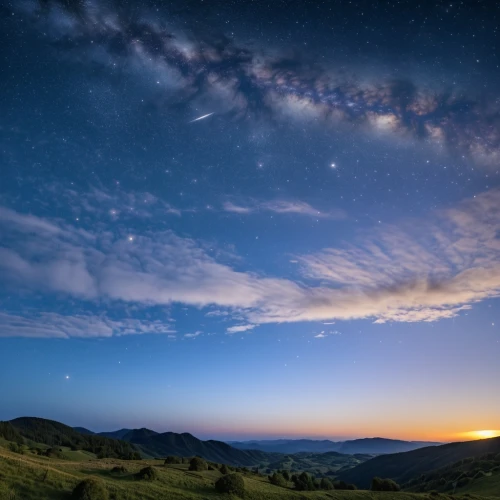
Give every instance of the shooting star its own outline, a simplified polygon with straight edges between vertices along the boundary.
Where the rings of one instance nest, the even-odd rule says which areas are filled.
[[[187,123],[192,123],[206,118],[214,114],[214,112],[207,114],[194,119]]]

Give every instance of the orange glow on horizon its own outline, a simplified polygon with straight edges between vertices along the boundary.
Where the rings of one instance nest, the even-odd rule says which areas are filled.
[[[500,430],[475,430],[477,431],[472,431],[466,432],[461,434],[462,437],[465,437],[471,439],[487,439],[491,438],[498,437],[500,436]]]

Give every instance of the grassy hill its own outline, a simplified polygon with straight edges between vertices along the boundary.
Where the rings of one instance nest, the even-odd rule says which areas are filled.
[[[5,428],[9,425],[18,433],[25,438],[37,443],[42,443],[50,447],[67,447],[75,451],[82,450],[93,453],[102,457],[112,457],[128,459],[138,455],[138,451],[133,444],[126,442],[95,435],[85,435],[78,432],[74,429],[61,423],[55,421],[33,417],[22,417],[10,421],[2,427]]]
[[[110,495],[110,500],[147,500],[170,499],[205,500],[220,499],[221,495],[214,490],[214,483],[222,474],[217,470],[209,470],[201,472],[188,471],[188,465],[172,465],[164,466],[159,460],[125,461],[114,459],[94,459],[82,461],[55,459],[33,455],[27,452],[23,455],[11,452],[0,445],[0,500],[67,500],[76,484],[84,478],[95,477],[103,481]],[[305,500],[309,499],[364,500],[425,500],[429,497],[411,493],[379,493],[364,491],[329,491],[299,492],[270,484],[267,477],[248,473],[243,474],[246,489],[245,500]],[[135,474],[146,465],[151,465],[157,471],[158,479],[154,481],[142,481],[136,479]],[[119,474],[113,473],[112,469],[119,466],[125,467],[127,472]]]
[[[442,492],[464,491],[477,488],[476,483],[480,482],[482,487],[490,486],[496,482],[492,479],[500,475],[500,453],[492,453],[476,457],[469,457],[444,467],[433,470],[412,479],[402,486],[412,491],[419,492],[435,491]]]
[[[360,487],[369,487],[371,481],[374,476],[391,478],[401,484],[405,483],[416,477],[439,468],[444,467],[470,457],[478,457],[491,453],[500,453],[500,437],[489,439],[449,444],[424,448],[408,452],[378,456],[347,471],[341,473],[340,478],[346,481],[354,483]]]
[[[371,458],[371,455],[347,455],[336,452],[314,453],[303,452],[289,455],[285,455],[281,458],[269,464],[267,467],[272,470],[304,471],[313,473],[317,476],[334,476],[339,470],[351,468]]]

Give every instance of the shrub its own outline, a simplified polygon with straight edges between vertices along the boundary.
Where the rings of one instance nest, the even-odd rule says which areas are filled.
[[[288,471],[284,470],[282,476],[283,474],[284,479],[287,481],[291,480],[290,479],[290,475]]]
[[[334,489],[333,484],[328,478],[322,478],[320,484],[320,488],[323,490],[332,490]]]
[[[109,496],[108,492],[103,483],[99,480],[91,478],[88,478],[77,484],[72,493],[72,500],[108,500]]]
[[[400,491],[400,487],[397,483],[390,479],[382,479],[378,477],[374,477],[372,481],[371,488],[372,491]]]
[[[123,466],[116,466],[111,469],[111,473],[116,474],[124,474],[128,472],[128,470]]]
[[[271,476],[269,476],[269,479],[270,483],[276,486],[282,487],[286,487],[287,483],[285,479],[281,473],[276,472]]]
[[[245,491],[245,484],[242,476],[236,473],[232,473],[223,476],[216,481],[215,486],[216,491],[220,493],[226,493],[238,496],[243,498]]]
[[[314,491],[315,487],[312,479],[307,472],[303,472],[298,476],[291,476],[294,483],[295,489],[302,491]]]
[[[229,469],[226,464],[223,464],[220,468],[220,472],[223,474],[229,474]]]
[[[62,459],[65,457],[64,456],[61,449],[59,448],[50,448],[45,451],[45,455],[50,458],[55,458]]]
[[[180,457],[176,456],[167,456],[164,462],[165,465],[170,464],[182,464],[183,462],[183,461]]]
[[[208,469],[208,465],[206,461],[203,459],[199,457],[195,457],[191,459],[189,469],[191,471],[203,471]]]
[[[145,480],[152,481],[157,479],[158,477],[158,473],[156,469],[150,466],[149,466],[140,470],[138,474],[137,473],[137,478],[141,480]]]

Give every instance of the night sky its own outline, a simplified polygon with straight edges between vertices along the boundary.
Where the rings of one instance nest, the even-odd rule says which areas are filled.
[[[223,1],[0,0],[0,420],[35,415],[100,431],[132,426],[191,433],[201,438],[238,439],[274,437],[371,437],[452,440],[469,431],[500,427],[500,98],[499,13],[497,2]]]

